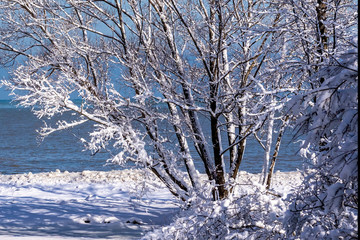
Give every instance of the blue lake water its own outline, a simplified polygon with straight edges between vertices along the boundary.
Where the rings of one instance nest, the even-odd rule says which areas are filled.
[[[123,169],[123,167],[113,164],[106,163],[111,156],[109,152],[103,151],[93,155],[88,151],[83,151],[83,146],[76,136],[82,136],[89,130],[87,125],[82,127],[55,133],[44,140],[40,141],[36,132],[42,125],[42,121],[35,117],[29,109],[19,108],[14,107],[8,100],[0,100],[0,173],[5,174],[49,172],[58,169],[62,171],[78,171],[89,170],[108,171],[118,169]],[[275,170],[286,171],[293,171],[302,167],[302,159],[297,155],[298,145],[290,143],[291,135],[289,134],[284,136],[282,143]],[[263,151],[257,142],[250,138],[246,148],[244,159],[240,166],[240,170],[256,173],[261,171],[263,156]],[[199,160],[196,163],[201,164]]]

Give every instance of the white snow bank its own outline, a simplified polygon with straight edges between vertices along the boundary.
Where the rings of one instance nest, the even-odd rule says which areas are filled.
[[[52,239],[139,239],[147,232],[153,229],[170,224],[175,216],[179,211],[179,205],[163,184],[146,171],[142,170],[128,170],[104,172],[98,171],[68,172],[57,171],[48,173],[0,175],[0,239],[19,239],[23,240]],[[276,172],[273,179],[273,191],[285,195],[301,182],[301,172]],[[238,191],[245,192],[257,183],[260,175],[240,172]]]
[[[56,172],[32,174],[0,175],[0,239],[84,239],[138,239],[147,231],[170,223],[179,209],[176,201],[164,186],[153,179],[144,171],[136,170],[110,171],[109,172],[85,171],[80,173]],[[142,180],[147,178],[149,182],[145,184]],[[145,194],[140,200],[141,191]]]

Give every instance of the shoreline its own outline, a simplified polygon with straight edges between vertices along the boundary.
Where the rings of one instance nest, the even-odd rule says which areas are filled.
[[[62,172],[58,171],[53,172],[4,175],[0,174],[0,213],[2,217],[0,221],[0,239],[9,239],[28,238],[32,240],[47,239],[91,239],[95,240],[106,239],[139,239],[148,232],[171,224],[181,209],[179,202],[157,178],[143,169],[131,170],[126,170],[70,172],[66,171]],[[296,186],[301,183],[301,171],[285,172],[274,172],[272,189],[284,196],[293,191]],[[257,185],[260,174],[256,174],[240,171],[237,186],[239,194],[246,194],[254,190],[252,186]]]
[[[159,180],[152,172],[146,169],[125,169],[121,170],[101,171],[93,171],[87,170],[80,172],[73,172],[57,170],[53,172],[32,173],[14,174],[0,174],[0,184],[21,185],[52,185],[75,184],[124,184],[129,183],[129,186],[138,184],[142,184],[152,191],[159,188],[168,190],[167,189],[164,183]],[[271,188],[275,190],[284,187],[291,189],[295,188],[303,181],[303,175],[301,170],[285,172],[277,171],[273,173]],[[244,171],[239,171],[236,182],[236,185],[259,185],[261,173],[251,173]],[[206,181],[207,176],[201,173],[201,177]]]

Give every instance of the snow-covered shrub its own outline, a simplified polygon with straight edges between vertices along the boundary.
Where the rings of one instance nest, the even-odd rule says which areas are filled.
[[[164,227],[146,235],[143,239],[147,240],[154,239],[250,239],[277,239],[285,237],[285,232],[282,228],[283,214],[287,207],[282,199],[267,192],[263,186],[250,185],[252,186],[245,186],[246,190],[225,200],[219,201],[207,201],[199,198],[193,199],[191,208],[185,211],[169,226]]]
[[[289,199],[292,203],[284,223],[286,227],[288,237],[299,237],[303,239],[326,238],[337,239],[343,239],[357,238],[358,234],[357,228],[358,208],[358,114],[358,52],[354,50],[342,54],[333,65],[325,68],[319,72],[318,77],[323,77],[325,80],[321,86],[294,99],[293,109],[301,116],[297,122],[300,133],[304,133],[306,137],[302,145],[301,153],[309,160],[309,168],[312,169],[296,195]]]
[[[321,169],[317,169],[307,176],[303,185],[298,191],[298,194],[289,198],[292,203],[284,219],[284,224],[287,234],[288,239],[296,238],[305,239],[357,239],[358,234],[357,230],[358,228],[357,191],[357,183],[348,181],[348,182],[342,180],[337,177],[326,175]]]

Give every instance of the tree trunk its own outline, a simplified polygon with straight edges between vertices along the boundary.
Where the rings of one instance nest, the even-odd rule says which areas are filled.
[[[266,189],[270,189],[271,182],[276,160],[279,152],[281,141],[282,138],[289,118],[289,116],[286,116],[284,121],[279,131],[279,135],[278,136],[273,154],[271,163],[268,174],[266,182]]]
[[[318,64],[320,64],[324,62],[324,55],[326,52],[328,48],[328,39],[326,25],[323,23],[326,21],[327,15],[327,0],[317,0],[316,12],[317,14],[317,51],[319,54],[320,58],[318,62]],[[320,84],[321,84],[325,81],[325,77],[320,77]],[[315,69],[316,73],[319,69],[319,67],[317,64]]]
[[[268,166],[270,159],[270,154],[272,142],[272,138],[274,125],[274,113],[272,110],[269,114],[266,142],[264,156],[263,161],[263,165],[262,174],[260,180],[261,184],[265,184],[266,178],[267,178]]]

